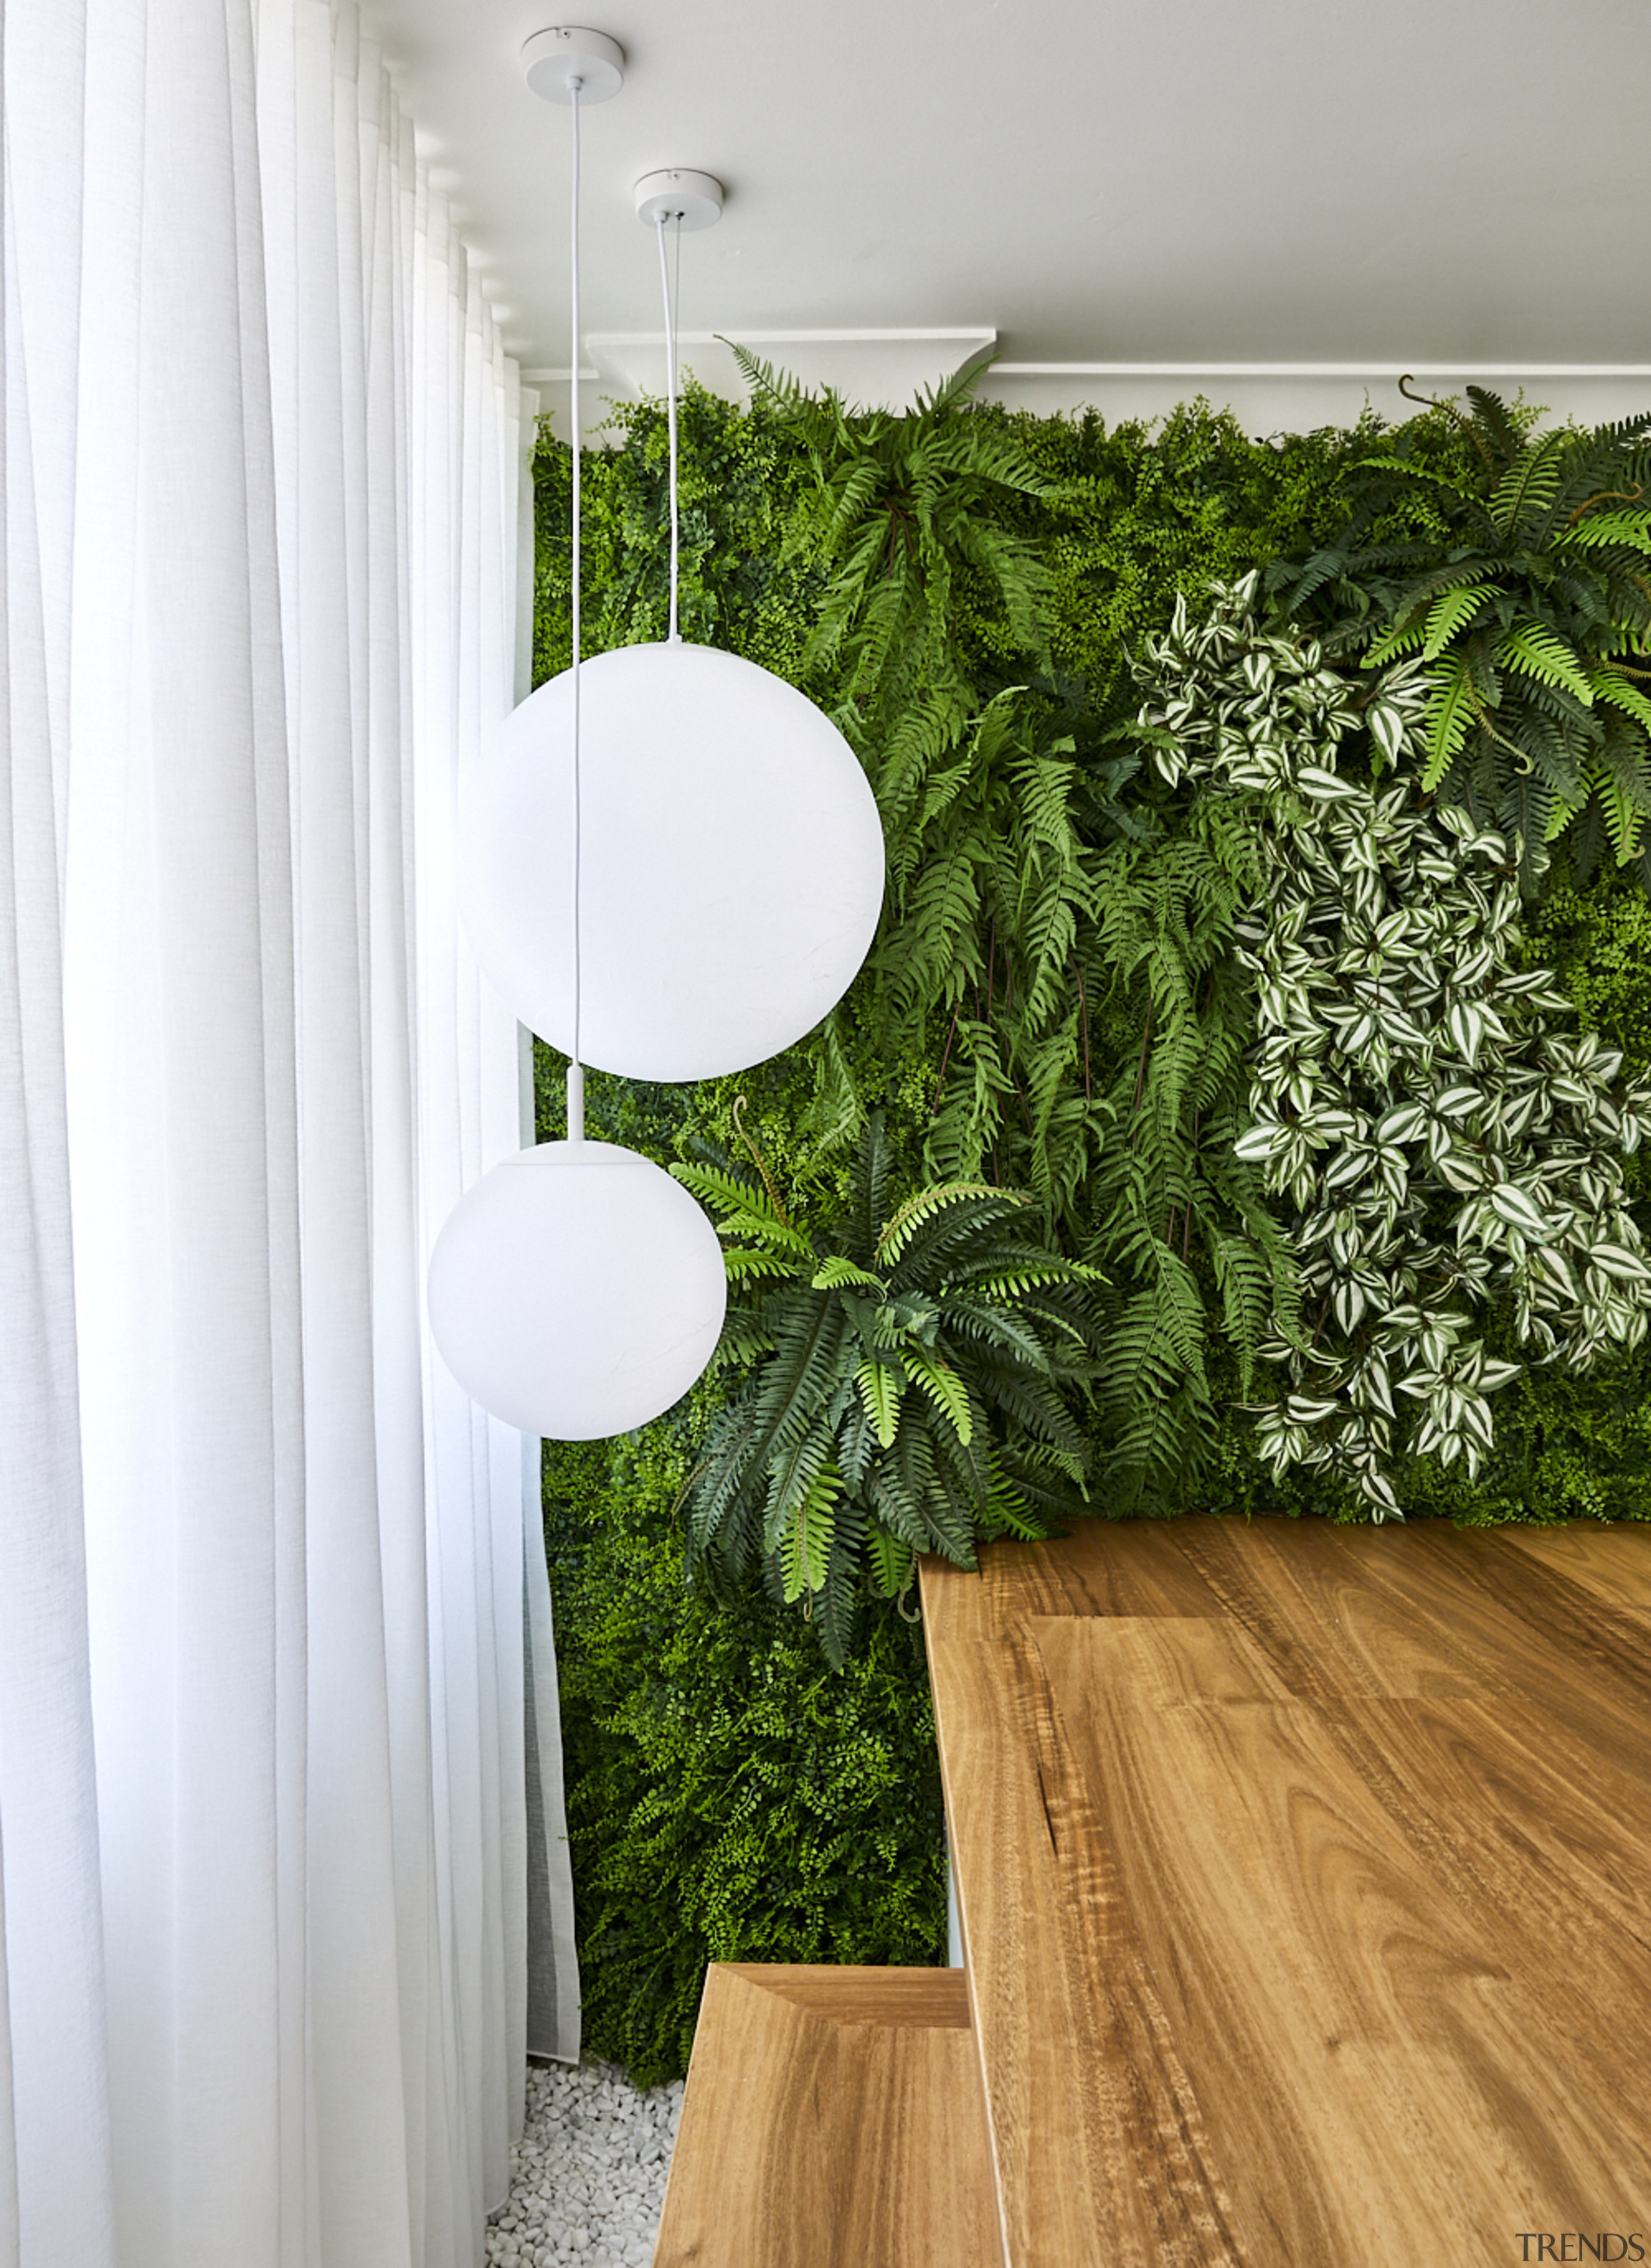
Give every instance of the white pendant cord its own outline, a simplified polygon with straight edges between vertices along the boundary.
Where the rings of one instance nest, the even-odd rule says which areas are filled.
[[[572,808],[571,870],[572,879],[572,1026],[571,1057],[567,1075],[567,1140],[584,1140],[585,1076],[581,1060],[581,999],[582,983],[580,665],[581,642],[581,446],[579,369],[582,350],[579,249],[580,174],[580,77],[569,80],[571,115],[571,680]]]
[[[667,392],[667,430],[669,468],[669,564],[668,643],[680,643],[679,619],[679,588],[680,546],[678,475],[678,392],[675,319],[666,247],[666,214],[662,210],[656,215],[666,335]],[[676,219],[678,256],[680,262],[681,215]]]

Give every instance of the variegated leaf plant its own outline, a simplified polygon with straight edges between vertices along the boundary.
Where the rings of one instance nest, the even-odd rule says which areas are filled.
[[[1651,1315],[1651,1268],[1626,1204],[1621,1160],[1651,1125],[1651,1090],[1620,1085],[1621,1057],[1581,1031],[1550,971],[1519,967],[1519,844],[1421,793],[1428,688],[1413,662],[1360,686],[1329,666],[1318,645],[1257,622],[1254,577],[1217,591],[1200,622],[1179,602],[1170,633],[1149,646],[1138,670],[1151,696],[1142,714],[1163,777],[1248,803],[1264,848],[1271,894],[1238,928],[1240,958],[1256,983],[1257,1039],[1249,1057],[1251,1124],[1236,1143],[1286,1211],[1301,1267],[1301,1329],[1263,1349],[1286,1373],[1289,1389],[1259,1412],[1260,1447],[1274,1468],[1319,1467],[1349,1480],[1377,1521],[1399,1513],[1391,1470],[1397,1448],[1478,1469],[1494,1440],[1489,1394],[1519,1372],[1487,1353],[1476,1321],[1493,1301],[1508,1304],[1517,1339],[1537,1358],[1587,1368],[1606,1346],[1638,1344]],[[1414,1410],[1401,1444],[1399,1412]]]

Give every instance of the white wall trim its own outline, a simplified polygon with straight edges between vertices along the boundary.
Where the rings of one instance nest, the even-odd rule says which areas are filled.
[[[994,377],[1214,378],[1381,379],[1451,378],[1464,380],[1651,380],[1651,364],[1591,364],[1370,362],[1030,362],[1003,359],[993,364]]]

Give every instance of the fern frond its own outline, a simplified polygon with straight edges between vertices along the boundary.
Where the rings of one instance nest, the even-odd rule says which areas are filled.
[[[885,1226],[875,1246],[876,1261],[887,1266],[898,1259],[907,1242],[921,1226],[947,1207],[975,1198],[1006,1204],[1026,1202],[1017,1193],[1006,1191],[983,1182],[956,1182],[919,1190],[904,1201]]]
[[[1005,1307],[950,1295],[943,1302],[943,1318],[947,1332],[958,1329],[1018,1357],[1033,1370],[1047,1373],[1051,1359],[1038,1334]]]
[[[1526,438],[1501,397],[1489,389],[1470,382],[1465,390],[1472,416],[1483,437],[1490,443],[1493,459],[1499,455],[1505,464],[1513,464],[1527,444]]]
[[[803,423],[812,431],[820,430],[822,407],[828,422],[837,397],[827,393],[823,402],[798,379],[760,358],[733,340],[723,339],[720,342],[728,345],[742,376],[754,393],[766,396],[781,414]]]
[[[1596,663],[1588,671],[1589,681],[1596,702],[1614,707],[1651,733],[1651,700],[1607,663]]]
[[[874,1522],[870,1527],[867,1542],[868,1560],[875,1594],[888,1600],[903,1594],[910,1579],[915,1564],[915,1554],[910,1543]]]
[[[868,1288],[881,1297],[884,1290],[884,1279],[840,1254],[826,1257],[811,1278],[811,1287],[816,1290],[835,1290],[850,1286]]]
[[[1421,659],[1433,661],[1464,627],[1474,621],[1486,604],[1486,594],[1478,583],[1469,583],[1447,591],[1434,601],[1426,616],[1425,638],[1420,650]]]
[[[1593,689],[1574,653],[1564,642],[1537,621],[1526,619],[1504,634],[1497,643],[1496,653],[1515,669],[1547,685],[1562,688],[1585,706],[1592,706]]]
[[[967,1387],[956,1371],[946,1363],[936,1360],[914,1345],[901,1349],[901,1359],[909,1379],[928,1395],[937,1410],[947,1419],[958,1440],[966,1447],[972,1441],[975,1429],[975,1416]]]
[[[723,1256],[726,1274],[731,1283],[765,1279],[793,1280],[798,1273],[794,1261],[770,1253],[745,1247],[732,1247],[726,1249]]]
[[[1467,661],[1458,655],[1430,673],[1430,695],[1427,718],[1428,755],[1422,782],[1424,792],[1434,792],[1459,753],[1471,726],[1480,712],[1480,704]]]
[[[880,1445],[886,1449],[892,1445],[898,1429],[900,1403],[903,1388],[902,1378],[891,1360],[868,1358],[860,1364],[854,1373],[856,1386]]]
[[[790,1489],[770,1512],[763,1548],[778,1558],[783,1575],[783,1596],[785,1605],[794,1604],[806,1590],[817,1593],[824,1587],[836,1506],[844,1485],[827,1444],[801,1489]],[[792,1472],[802,1458],[800,1451]]]
[[[770,1247],[813,1257],[813,1248],[807,1237],[785,1219],[760,1185],[733,1170],[680,1160],[670,1167],[670,1174],[719,1216],[719,1233],[749,1236]]]
[[[1559,533],[1554,539],[1557,545],[1583,549],[1623,546],[1644,555],[1651,553],[1651,509],[1593,513]]]
[[[1491,493],[1488,508],[1493,520],[1504,534],[1511,533],[1523,522],[1544,512],[1559,491],[1566,441],[1564,432],[1555,432],[1538,444],[1524,446]]]

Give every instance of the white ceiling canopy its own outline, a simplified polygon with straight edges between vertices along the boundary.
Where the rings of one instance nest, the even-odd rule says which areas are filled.
[[[585,120],[586,361],[615,394],[635,392],[659,329],[657,267],[631,195],[639,176],[670,165],[709,171],[727,187],[723,220],[682,247],[681,318],[708,383],[731,384],[725,339],[865,395],[896,397],[995,342],[1002,360],[986,388],[1052,408],[1087,397],[1118,413],[1202,392],[1294,424],[1355,413],[1367,387],[1384,412],[1397,412],[1397,373],[1416,370],[1428,388],[1475,374],[1593,416],[1651,406],[1651,306],[1645,247],[1651,158],[1643,111],[1651,19],[1640,0],[843,0],[828,8],[778,0],[586,0],[560,18],[539,0],[369,0],[366,13],[495,295],[509,343],[528,372],[565,369],[567,119],[526,88],[518,59],[527,36],[556,20],[592,21],[627,50],[624,91]]]

